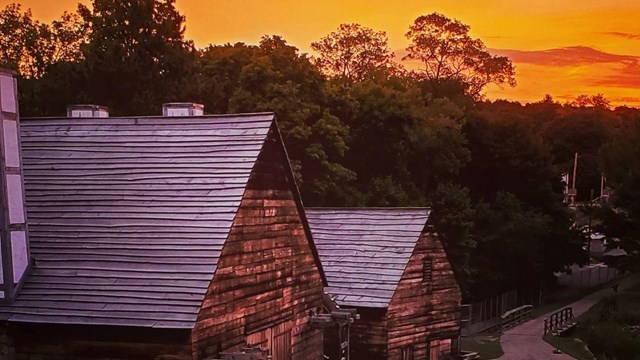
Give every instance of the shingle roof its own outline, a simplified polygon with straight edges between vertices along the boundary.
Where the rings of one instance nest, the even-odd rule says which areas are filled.
[[[192,328],[244,191],[251,171],[274,119],[272,113],[210,117],[166,118],[35,119],[21,122],[22,150],[31,255],[37,262],[14,303],[0,310],[9,321],[78,324],[91,324],[181,328]]]
[[[309,223],[329,285],[324,291],[335,297],[337,304],[344,306],[358,306],[376,308],[387,308],[410,257],[425,226],[430,212],[428,208],[313,208],[306,211]]]

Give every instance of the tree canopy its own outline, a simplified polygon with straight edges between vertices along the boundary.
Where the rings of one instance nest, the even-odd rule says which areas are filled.
[[[439,13],[433,13],[428,15],[418,17],[405,35],[411,43],[407,48],[407,54],[404,59],[420,61],[425,67],[415,75],[429,81],[432,85],[436,86],[447,81],[456,80],[464,84],[467,93],[477,98],[485,86],[492,83],[499,85],[507,84],[515,87],[515,68],[507,57],[490,54],[482,40],[472,38],[469,34],[470,27],[456,19],[451,19]]]
[[[318,41],[311,44],[312,49],[319,53],[317,63],[325,74],[334,77],[342,77],[350,80],[359,81],[379,75],[388,73],[393,67],[393,55],[388,45],[388,40],[385,31],[377,31],[354,23],[352,24],[340,24],[338,30],[327,35]]]
[[[640,149],[640,116],[636,114],[635,118],[621,126],[616,133],[616,141],[612,141],[602,147],[600,156],[609,183],[613,186],[615,193],[614,200],[610,207],[606,207],[598,214],[602,221],[601,229],[611,240],[611,247],[620,246],[629,255],[620,263],[621,267],[627,270],[640,270]]]
[[[13,3],[7,5],[0,13],[0,66],[18,71],[23,76],[29,78],[43,76],[51,65],[61,62],[73,62],[82,58],[80,44],[86,40],[87,30],[86,26],[78,14],[65,12],[61,15],[60,19],[55,20],[50,24],[44,24],[34,19],[30,10],[22,11],[21,6]]]
[[[91,9],[83,5],[79,5],[78,13],[90,28],[88,43],[83,47],[84,65],[87,75],[84,89],[86,97],[92,101],[109,106],[114,114],[128,114],[139,115],[151,113],[163,102],[185,100],[180,89],[186,82],[192,62],[193,48],[192,43],[184,40],[185,18],[175,9],[174,0],[131,0],[126,7],[113,0],[93,0]]]

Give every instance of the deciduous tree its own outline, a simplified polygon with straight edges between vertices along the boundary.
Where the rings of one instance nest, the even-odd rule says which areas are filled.
[[[349,129],[326,107],[325,79],[309,58],[278,36],[264,36],[258,46],[242,44],[210,46],[202,54],[198,96],[215,111],[230,112],[248,112],[271,111],[275,112],[305,202],[312,205],[335,205],[343,202],[347,192],[346,185],[355,178],[355,173],[343,165],[342,160],[348,147]]]
[[[599,109],[610,109],[611,105],[609,99],[605,98],[603,94],[600,93],[596,95],[590,95],[582,94],[577,96],[573,101],[569,102],[569,105],[577,107],[591,107]]]
[[[490,83],[500,85],[507,84],[515,87],[515,69],[508,57],[491,55],[482,40],[472,38],[469,34],[470,27],[455,19],[451,19],[439,13],[433,13],[428,15],[418,17],[405,36],[411,41],[407,49],[407,54],[404,59],[421,61],[425,68],[415,73],[420,77],[429,81],[434,87],[452,80],[461,81],[466,87],[467,93],[475,97],[479,97],[483,88]]]
[[[86,25],[77,14],[65,12],[58,20],[54,20],[51,24],[45,24],[33,19],[30,9],[23,12],[20,5],[11,3],[0,12],[0,66],[16,70],[24,78],[38,78],[44,75],[48,67],[55,63],[65,61],[77,61],[82,58],[80,51],[80,45],[86,38]]]
[[[185,18],[174,6],[174,0],[129,0],[125,7],[120,0],[93,0],[91,8],[81,5],[78,10],[84,21],[90,25],[90,35],[88,43],[83,49],[87,74],[87,82],[85,90],[88,99],[100,104],[109,106],[114,114],[141,115],[159,114],[159,104],[164,102],[188,100],[182,90],[183,86],[189,81],[194,59],[193,44],[184,40]]]
[[[477,243],[472,234],[475,217],[475,211],[472,205],[468,188],[449,183],[444,183],[439,185],[431,197],[431,204],[433,212],[431,219],[436,231],[444,242],[448,257],[451,262],[465,296],[469,296],[469,281],[473,271],[470,264],[471,257],[476,247]]]
[[[311,44],[312,49],[319,53],[317,63],[327,75],[334,77],[341,77],[351,80],[358,81],[374,77],[379,74],[386,74],[393,66],[393,55],[389,48],[385,31],[377,31],[354,23],[352,24],[340,24],[338,30],[329,34],[318,41]]]
[[[622,247],[628,255],[621,264],[624,269],[640,270],[640,146],[640,115],[637,114],[636,118],[631,120],[612,138],[617,140],[604,146],[601,153],[601,158],[608,181],[614,189],[613,207],[604,212],[602,227],[606,235],[613,240],[611,245]]]

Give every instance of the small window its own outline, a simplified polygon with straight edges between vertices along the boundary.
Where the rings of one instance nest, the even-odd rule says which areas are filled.
[[[422,281],[428,293],[431,293],[433,285],[433,263],[431,259],[429,259],[425,258],[424,260],[423,258],[423,274]]]

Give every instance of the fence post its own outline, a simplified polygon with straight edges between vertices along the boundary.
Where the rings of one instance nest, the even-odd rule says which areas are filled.
[[[602,278],[602,266],[599,266],[598,269],[598,285],[602,284],[603,283]]]
[[[543,285],[542,280],[539,284],[538,289],[539,296],[538,297],[538,306],[542,305],[542,291]]]

